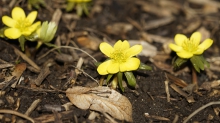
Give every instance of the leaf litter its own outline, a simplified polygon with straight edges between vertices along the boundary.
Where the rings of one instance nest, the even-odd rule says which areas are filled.
[[[101,112],[102,113],[107,113],[111,115],[113,117],[120,120],[125,120],[129,122],[132,122],[132,106],[129,100],[124,96],[115,90],[111,89],[108,87],[102,87],[102,86],[91,88],[87,87],[75,86],[76,87],[68,88],[66,91],[66,95],[73,104],[79,108],[82,109],[86,110],[89,109]]]

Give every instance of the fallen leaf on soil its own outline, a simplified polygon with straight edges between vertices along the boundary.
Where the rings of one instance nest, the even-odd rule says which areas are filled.
[[[115,24],[107,25],[106,30],[107,33],[117,35],[124,34],[133,29],[133,25],[132,25],[128,23],[113,23]]]
[[[170,1],[169,3],[168,1],[164,2],[162,1],[164,0],[158,0],[157,2],[153,2],[139,1],[134,2],[138,5],[140,5],[142,10],[148,13],[150,13],[160,17],[168,17],[173,15],[174,14],[178,14],[180,10],[181,7],[180,6],[178,3],[172,2]]]
[[[125,120],[129,122],[132,122],[132,106],[130,102],[127,98],[116,91],[107,87],[101,87],[103,86],[93,88],[76,86],[76,87],[71,88],[67,89],[66,94],[66,95],[73,104],[79,108],[84,110],[89,109],[101,112],[104,112],[109,114],[113,117],[120,120]]]
[[[204,89],[209,91],[213,88],[218,88],[218,87],[220,84],[220,80],[214,80],[216,81],[208,82],[203,82],[201,86],[200,85],[200,89]]]
[[[217,13],[219,8],[220,8],[220,3],[218,1],[210,0],[187,0],[190,2],[188,3],[193,3],[199,5],[203,5],[202,9],[201,9],[198,11],[204,14]]]
[[[15,65],[14,71],[13,71],[11,76],[5,77],[5,79],[2,83],[1,81],[0,88],[1,89],[5,87],[3,86],[7,86],[9,84],[13,84],[11,85],[13,89],[16,85],[19,79],[22,74],[26,69],[26,63],[23,63]],[[17,81],[13,82],[15,81],[11,81],[15,84],[10,83],[8,83],[12,80],[14,79]]]
[[[140,44],[143,46],[143,50],[142,51],[139,55],[145,56],[148,57],[152,57],[156,55],[157,53],[157,48],[154,46],[145,41],[133,40],[128,40],[128,41],[131,45],[131,46],[135,45]]]
[[[99,45],[101,42],[101,40],[96,37],[90,36],[85,36],[87,37],[84,36],[82,37],[78,37],[77,40],[78,44],[83,47],[88,48],[92,50],[97,50],[98,49]]]

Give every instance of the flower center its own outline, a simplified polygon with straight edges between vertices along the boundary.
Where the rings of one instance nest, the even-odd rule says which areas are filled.
[[[31,24],[29,20],[27,19],[19,19],[16,24],[15,27],[16,28],[20,30],[21,32],[27,30],[28,28]]]
[[[127,57],[126,59],[124,52],[123,54],[123,51],[119,50],[116,50],[112,53],[111,54],[110,58],[114,61],[120,63],[126,62]]]
[[[198,48],[198,46],[192,41],[194,40],[188,40],[190,39],[186,40],[185,40],[182,45],[182,46],[185,51],[192,52],[196,51]]]

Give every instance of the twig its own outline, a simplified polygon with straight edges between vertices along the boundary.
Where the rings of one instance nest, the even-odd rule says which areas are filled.
[[[15,66],[14,65],[10,63],[3,63],[5,64],[0,64],[0,69],[11,67]]]
[[[177,116],[176,114],[175,117],[172,123],[177,123],[179,118],[178,114]]]
[[[72,65],[72,67],[76,68],[77,69],[85,75],[92,79],[94,81],[99,85],[99,82],[91,76],[82,70]]]
[[[174,84],[171,84],[170,87],[175,91],[186,98],[189,103],[195,102],[195,99],[194,101],[193,96],[188,96],[188,94],[186,93]]]
[[[40,73],[36,79],[34,81],[35,84],[39,86],[39,84],[40,86],[43,81],[51,72],[49,69],[49,67],[45,66],[47,67],[45,67],[42,69],[41,69]]]
[[[167,102],[170,102],[170,96],[168,83],[169,83],[166,79],[165,84],[165,91],[167,95]]]
[[[189,120],[195,115],[199,112],[207,107],[212,106],[210,105],[215,105],[220,104],[220,101],[215,101],[217,102],[212,102],[208,103],[205,105],[204,105],[196,110],[187,117],[183,122],[183,123],[187,123],[188,121]]]
[[[18,55],[22,57],[22,59],[24,59],[26,61],[38,71],[40,71],[40,67],[36,64],[29,58],[24,54],[20,51],[14,47],[12,46],[14,48],[14,52]]]
[[[94,60],[96,62],[98,61],[88,53],[85,51],[79,48],[68,46],[59,46],[57,47],[52,49],[47,52],[43,55],[38,58],[37,60],[39,60],[46,56],[51,52],[57,49],[64,48],[71,49],[78,50],[84,53]]]
[[[33,123],[35,123],[34,119],[33,119],[30,117],[19,112],[12,110],[2,109],[1,111],[0,109],[0,113],[4,113],[16,115],[23,118],[28,120],[32,122]]]
[[[37,106],[41,101],[41,99],[38,99],[34,101],[25,113],[25,115],[29,116],[32,112]]]

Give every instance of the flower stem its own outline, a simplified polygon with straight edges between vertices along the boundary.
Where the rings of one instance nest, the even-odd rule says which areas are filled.
[[[198,85],[197,74],[195,69],[192,65],[192,82],[195,86],[197,91],[198,88]]]
[[[101,76],[101,78],[99,82],[99,85],[102,86],[103,86],[103,84],[105,76]]]

